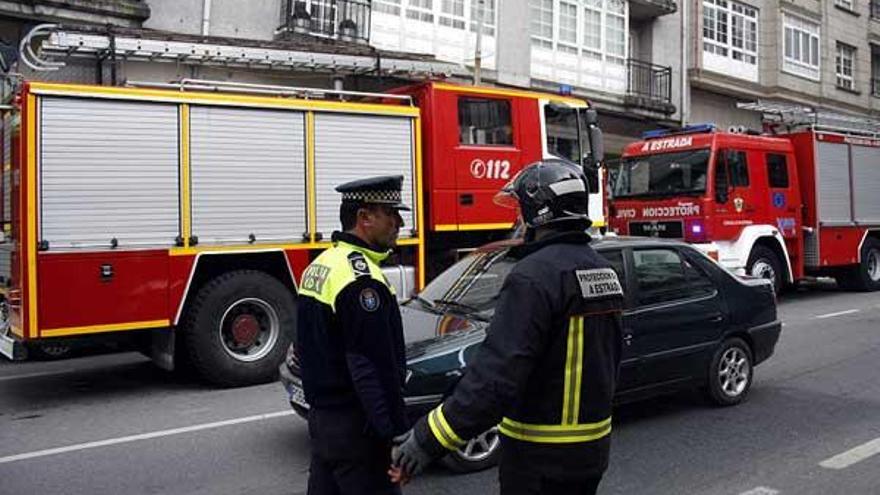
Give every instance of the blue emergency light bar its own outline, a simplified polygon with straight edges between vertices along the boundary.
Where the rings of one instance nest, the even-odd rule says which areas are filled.
[[[713,132],[716,127],[714,123],[703,123],[699,124],[693,124],[687,125],[677,130],[667,129],[658,129],[644,132],[642,135],[642,139],[651,139],[674,135],[699,133],[708,132]]]

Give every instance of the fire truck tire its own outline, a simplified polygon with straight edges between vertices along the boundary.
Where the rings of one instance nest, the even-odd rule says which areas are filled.
[[[770,278],[773,284],[775,293],[778,295],[781,291],[784,283],[783,274],[783,265],[776,253],[771,249],[760,244],[753,247],[748,259],[746,267],[746,273],[751,276],[762,278]]]
[[[263,272],[252,270],[239,270],[220,275],[201,287],[187,312],[183,328],[183,342],[189,366],[203,379],[216,385],[230,387],[269,382],[277,378],[278,368],[295,333],[295,299],[290,290],[276,278]]]
[[[837,278],[838,284],[844,289],[860,291],[875,291],[880,290],[880,242],[875,238],[865,238],[860,255],[861,262],[856,266],[846,271]]]

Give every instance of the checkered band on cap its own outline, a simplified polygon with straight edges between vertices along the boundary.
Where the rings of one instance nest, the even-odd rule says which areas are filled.
[[[398,190],[377,190],[375,191],[368,191],[346,192],[342,194],[342,200],[347,201],[383,204],[399,204],[401,201],[401,192]]]

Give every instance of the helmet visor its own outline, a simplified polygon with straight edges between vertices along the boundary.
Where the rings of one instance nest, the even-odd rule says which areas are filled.
[[[515,193],[515,185],[522,172],[520,171],[495,194],[492,201],[497,205],[505,208],[514,209],[520,208],[519,199]]]

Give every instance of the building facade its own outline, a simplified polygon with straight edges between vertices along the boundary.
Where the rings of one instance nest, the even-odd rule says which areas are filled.
[[[722,128],[733,125],[761,129],[760,113],[737,109],[736,102],[765,101],[804,106],[857,117],[876,117],[880,107],[880,2],[873,0],[802,0],[798,1],[708,0],[688,0],[683,7],[690,12],[692,37],[689,48],[692,54],[688,68],[690,87],[690,104],[686,109],[685,119],[692,122],[714,122]]]

